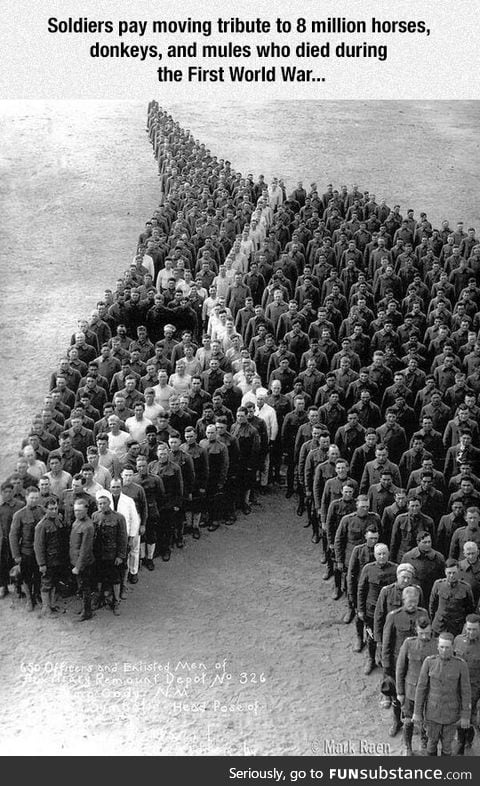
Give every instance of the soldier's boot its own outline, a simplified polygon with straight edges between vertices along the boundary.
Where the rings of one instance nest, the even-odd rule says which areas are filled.
[[[128,566],[121,570],[121,579],[119,595],[119,599],[123,600],[127,599],[128,595],[127,586],[128,570]]]
[[[323,553],[323,555],[321,559],[321,563],[323,564],[327,564],[328,562],[329,550],[327,538],[327,534],[322,529],[321,538]]]
[[[369,675],[375,668],[376,664],[375,660],[376,648],[376,641],[369,636],[367,638],[367,661],[364,670],[364,674]]]
[[[455,756],[459,756],[464,755],[465,751],[466,739],[467,733],[467,729],[458,728],[457,733],[457,743],[454,749],[453,753]]]
[[[34,603],[32,590],[31,586],[26,584],[22,584],[22,590],[25,594],[26,598],[26,612],[32,612],[34,608]]]
[[[80,617],[80,621],[85,621],[90,619],[93,617],[92,608],[92,593],[88,590],[89,591],[84,591],[83,596],[83,602],[82,611]]]
[[[320,542],[321,538],[320,532],[319,529],[319,524],[318,520],[316,516],[312,516],[312,527],[313,533],[311,538],[312,542],[316,544]],[[321,563],[324,563],[324,559],[322,557]]]
[[[422,723],[420,731],[420,743],[421,751],[424,752],[427,750],[428,741],[426,729],[424,725]]]
[[[351,601],[349,599],[347,609],[341,621],[345,624],[350,624],[353,620],[355,616],[355,610],[353,605]]]
[[[120,613],[119,607],[120,603],[120,584],[113,584],[113,595],[111,607],[114,615],[119,617]]]
[[[404,755],[409,756],[413,755],[412,745],[413,731],[413,722],[409,720],[404,723],[403,731],[404,751]]]
[[[469,750],[472,746],[475,735],[475,727],[471,724],[466,731],[466,735],[465,748]]]
[[[53,611],[50,605],[50,591],[42,591],[41,594],[42,603],[42,607],[41,616],[46,617],[53,615]]]
[[[297,516],[302,517],[305,510],[305,494],[304,490],[302,486],[299,486],[298,489],[298,505],[296,510],[296,514]]]
[[[333,600],[337,600],[341,597],[342,593],[341,585],[342,581],[342,575],[341,571],[335,568],[334,571],[334,592],[332,596]]]
[[[327,567],[325,572],[323,576],[323,581],[328,581],[334,574],[334,563],[331,554],[330,550],[328,550],[327,559],[326,563]]]
[[[401,714],[401,707],[397,699],[392,703],[393,717],[393,721],[391,726],[388,732],[390,737],[394,737],[402,727]]]
[[[364,645],[364,636],[363,638],[364,630],[364,622],[357,617],[355,619],[356,637],[356,641],[353,647],[353,652],[362,652]]]
[[[54,587],[50,592],[50,607],[52,612],[58,612],[59,608],[56,604],[56,590]]]

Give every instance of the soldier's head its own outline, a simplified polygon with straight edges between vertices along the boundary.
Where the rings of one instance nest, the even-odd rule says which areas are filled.
[[[470,530],[478,530],[480,521],[480,510],[476,507],[468,507],[466,514],[466,521],[468,526]]]
[[[356,502],[357,515],[363,518],[367,516],[369,511],[369,503],[367,495],[359,495]]]
[[[420,617],[416,623],[416,630],[417,638],[422,641],[427,641],[431,640],[432,636],[432,627],[430,622],[427,617]]]
[[[87,516],[87,504],[86,500],[82,499],[77,499],[74,503],[73,508],[74,516],[77,521],[84,520]]]
[[[480,636],[480,615],[476,614],[470,614],[466,616],[465,633],[467,638],[470,642],[477,641]]]
[[[447,582],[450,586],[454,586],[457,584],[459,577],[459,570],[457,560],[450,558],[445,562],[445,575]]]
[[[398,586],[403,588],[411,584],[413,577],[415,571],[413,566],[409,563],[401,563],[397,568],[396,573]]]
[[[450,659],[453,655],[454,637],[452,633],[446,632],[441,632],[438,639],[438,653],[441,659],[446,660]]]
[[[425,530],[420,530],[417,535],[417,546],[419,550],[422,554],[428,554],[432,549],[432,538],[429,532]]]
[[[366,545],[370,548],[374,548],[378,542],[379,538],[379,533],[376,524],[372,523],[367,529],[365,533],[365,539]]]
[[[374,547],[374,554],[375,560],[377,564],[382,565],[386,564],[389,558],[389,550],[387,545],[383,543],[378,543],[378,531],[377,534],[377,541]]]
[[[110,500],[108,496],[99,496],[97,499],[97,506],[100,513],[107,514],[110,509]]]
[[[477,561],[478,557],[479,550],[478,549],[478,545],[473,541],[467,541],[463,547],[463,553],[465,558],[469,564],[473,564]]]
[[[413,612],[418,608],[420,592],[418,587],[414,586],[408,586],[403,589],[402,594],[402,604],[404,609],[409,613]]]

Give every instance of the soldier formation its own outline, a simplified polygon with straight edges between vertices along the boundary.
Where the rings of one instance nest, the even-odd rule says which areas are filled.
[[[333,600],[346,599],[344,623],[354,622],[356,652],[366,651],[366,675],[382,666],[382,703],[393,710],[392,737],[403,729],[406,754],[411,754],[415,725],[427,754],[448,753],[464,753],[479,726],[480,666],[480,438],[479,434],[480,354],[480,246],[473,228],[432,226],[426,214],[392,207],[365,190],[297,185],[288,196],[283,180],[245,177],[214,155],[153,101],[148,108],[147,129],[158,166],[162,200],[141,233],[130,265],[100,299],[88,319],[82,319],[50,379],[50,389],[21,446],[16,466],[2,485],[0,512],[0,598],[12,591],[31,612],[38,603],[43,617],[55,615],[57,595],[78,593],[82,599],[81,621],[91,620],[94,610],[106,605],[117,615],[141,569],[154,570],[158,559],[167,562],[189,534],[193,541],[252,512],[264,496],[283,492],[321,550],[325,581],[333,580]]]

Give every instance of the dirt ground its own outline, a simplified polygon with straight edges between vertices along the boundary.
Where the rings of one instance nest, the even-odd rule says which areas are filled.
[[[331,602],[331,586],[322,581],[318,550],[280,490],[274,491],[250,517],[241,517],[235,526],[207,533],[150,573],[142,570],[140,582],[130,592],[119,619],[102,609],[91,623],[76,623],[76,600],[69,601],[55,620],[46,624],[7,598],[0,602],[0,649],[2,656],[0,753],[28,755],[190,755],[194,754],[301,755],[327,753],[329,741],[353,740],[356,753],[400,753],[401,740],[388,738],[389,713],[378,708],[379,669],[367,678],[363,674],[364,656],[352,653],[353,629],[340,623],[345,601]],[[144,127],[146,106],[114,102],[5,102],[0,105],[0,246],[3,293],[0,320],[0,416],[3,426],[0,456],[3,478],[9,473],[20,441],[47,388],[47,378],[67,344],[78,317],[87,314],[103,291],[129,263],[140,229],[158,202],[158,179]],[[406,208],[424,209],[435,225],[445,218],[479,227],[478,186],[480,167],[477,103],[324,102],[279,102],[263,105],[205,107],[199,104],[172,106],[170,111],[217,155],[229,159],[241,172],[282,176],[290,189],[297,181],[359,185]]]

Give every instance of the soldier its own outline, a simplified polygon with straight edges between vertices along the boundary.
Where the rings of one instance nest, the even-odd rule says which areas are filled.
[[[200,535],[200,520],[205,507],[207,483],[208,483],[208,458],[206,449],[200,446],[197,441],[194,426],[188,426],[185,430],[185,442],[181,447],[184,452],[189,455],[193,463],[194,473],[194,482],[192,490],[192,498],[189,507],[191,513],[192,535],[193,539],[199,539]]]
[[[342,593],[341,585],[342,575],[339,570],[334,570],[334,561],[335,557],[334,544],[336,533],[341,520],[345,516],[356,511],[356,502],[354,498],[355,491],[353,485],[346,481],[342,487],[341,498],[333,500],[330,504],[327,512],[325,530],[322,534],[322,539],[325,538],[326,542],[325,551],[327,568],[323,578],[326,581],[334,575],[334,590],[333,599],[336,600],[340,598]]]
[[[349,606],[354,608],[355,614],[356,642],[353,648],[355,652],[361,652],[364,644],[363,636],[364,628],[364,622],[358,617],[357,600],[358,584],[360,575],[365,565],[375,561],[375,548],[379,539],[379,533],[377,527],[372,523],[365,532],[365,543],[355,546],[352,552],[349,563],[347,573],[347,595]]]
[[[462,730],[470,727],[471,703],[471,690],[467,663],[454,655],[454,636],[450,633],[443,631],[438,638],[438,654],[427,657],[422,664],[415,694],[413,722],[418,724],[425,723],[427,736],[427,756],[438,756],[438,743],[441,742],[441,752],[443,756],[452,754],[452,747],[458,721]]]
[[[208,480],[206,490],[206,499],[208,522],[208,531],[215,531],[219,526],[218,520],[222,518],[226,524],[234,524],[231,519],[225,520],[225,508],[223,502],[225,485],[228,473],[229,459],[228,450],[224,442],[219,439],[215,423],[207,426],[205,439],[201,440],[200,447],[206,451],[208,463]]]
[[[92,590],[94,575],[94,568],[95,560],[93,551],[94,527],[92,520],[88,515],[86,502],[82,499],[74,501],[74,519],[70,533],[69,544],[69,554],[72,567],[72,573],[76,578],[78,591],[82,598],[82,609],[79,621],[85,621],[92,618]]]
[[[93,515],[92,519],[94,527],[94,553],[96,562],[97,584],[97,594],[95,598],[95,605],[99,606],[104,605],[105,589],[110,585],[112,592],[111,608],[115,616],[119,616],[119,609],[122,567],[126,560],[128,539],[126,521],[122,514],[113,510],[111,506],[111,498],[107,491],[98,493],[97,500],[98,510]]]
[[[407,637],[401,646],[396,665],[396,675],[395,679],[398,699],[401,708],[403,725],[403,737],[406,755],[413,755],[412,746],[412,740],[414,727],[413,719],[415,692],[421,667],[425,658],[436,653],[437,649],[436,639],[432,635],[432,629],[430,621],[425,617],[420,617],[416,623],[416,637]],[[426,749],[427,740],[425,728],[422,723],[421,728],[421,748]]]
[[[295,460],[295,444],[297,433],[301,426],[308,422],[308,417],[305,411],[305,400],[303,396],[297,396],[294,400],[294,410],[286,414],[282,427],[282,449],[285,457],[287,468],[287,489],[285,495],[287,499],[293,496],[294,492]]]
[[[386,619],[389,612],[402,606],[402,597],[403,589],[407,586],[415,586],[414,573],[414,569],[412,565],[408,563],[402,563],[396,567],[396,581],[383,587],[380,591],[375,608],[374,617],[374,638],[377,645],[381,647],[383,636],[383,631]]]
[[[457,754],[463,754],[466,747],[471,748],[475,734],[475,726],[480,727],[480,616],[476,614],[467,615],[464,631],[454,639],[454,654],[461,658],[467,663],[471,688],[471,708],[470,725],[466,728],[459,728],[457,732],[458,736],[458,745]]]
[[[467,615],[474,612],[474,604],[472,591],[469,584],[459,579],[459,569],[457,561],[449,558],[445,564],[445,577],[434,582],[430,598],[430,615],[433,621],[433,631],[437,635],[444,631],[457,635],[461,633]]]
[[[40,576],[34,554],[34,532],[36,524],[43,518],[45,511],[39,504],[40,493],[38,489],[32,486],[26,489],[25,505],[14,513],[10,530],[9,540],[12,556],[16,564],[20,566],[20,576],[22,584],[22,589],[26,596],[26,611],[32,612],[40,590]]]
[[[14,563],[10,550],[9,537],[13,515],[23,507],[23,502],[14,498],[14,488],[12,483],[8,482],[4,482],[1,487],[2,497],[2,502],[0,505],[0,598],[4,598],[8,592],[9,577],[9,573]]]
[[[411,586],[403,589],[402,594],[402,607],[389,612],[385,621],[382,639],[382,665],[384,672],[384,678],[395,679],[396,662],[402,645],[406,638],[416,633],[416,625],[419,619],[423,618],[428,620],[428,614],[427,610],[419,606],[420,591],[418,587]],[[395,736],[402,726],[401,715],[401,707],[396,693],[392,699],[393,722],[389,732],[389,736]]]
[[[140,543],[140,554],[144,565],[150,571],[154,570],[155,566],[153,560],[155,553],[156,544],[159,539],[159,532],[161,527],[160,516],[160,511],[165,493],[163,482],[159,476],[148,472],[147,456],[141,455],[136,458],[136,465],[137,473],[133,478],[134,482],[142,487],[145,494],[147,506],[144,541]]]
[[[160,477],[163,483],[165,492],[160,513],[161,528],[159,534],[158,548],[163,561],[169,561],[171,557],[171,550],[179,516],[183,497],[183,482],[180,467],[170,457],[167,442],[161,442],[157,449],[157,460],[148,465],[149,472]]]
[[[239,506],[246,515],[250,514],[252,509],[249,503],[250,492],[255,481],[255,476],[260,446],[260,438],[257,429],[248,422],[247,417],[247,409],[244,407],[238,407],[236,418],[236,423],[232,426],[231,433],[238,443],[239,449],[237,501]]]
[[[381,525],[379,515],[369,512],[368,497],[365,495],[360,495],[356,501],[356,511],[342,518],[337,531],[334,542],[336,570],[343,574],[343,578],[341,586],[343,590],[346,575],[346,571],[354,546],[360,544],[363,540],[365,533],[371,524],[375,524],[379,532]],[[350,605],[343,618],[343,622],[347,624],[352,621],[355,614],[354,610]]]
[[[475,606],[476,607],[480,599],[480,563],[479,550],[477,544],[471,541],[467,541],[464,545],[463,549],[464,559],[460,560],[459,565],[459,578],[463,581],[467,582],[471,587]]]
[[[434,523],[431,518],[421,513],[421,503],[417,496],[411,496],[409,500],[407,513],[401,514],[396,518],[393,525],[390,546],[391,557],[395,561],[403,561],[404,554],[415,547],[417,535],[421,531],[428,531],[433,538],[434,530]]]
[[[374,619],[376,604],[382,588],[390,585],[395,578],[397,565],[389,560],[389,552],[386,544],[377,543],[374,548],[374,561],[365,565],[361,572],[358,583],[357,598],[357,615],[358,621],[357,634],[359,638],[365,631],[367,640],[367,660],[364,671],[368,676],[376,666],[375,659],[377,643],[374,637]]]
[[[177,548],[183,548],[184,542],[185,509],[192,501],[193,488],[195,483],[195,476],[193,460],[190,455],[181,449],[181,434],[177,431],[172,431],[169,437],[168,442],[172,461],[179,466],[182,475],[183,489],[183,495],[182,502],[177,519],[175,534],[175,541]]]
[[[68,538],[67,531],[62,518],[58,515],[58,502],[56,498],[52,497],[47,500],[45,515],[37,524],[34,531],[34,551],[41,578],[42,617],[50,616],[59,609],[55,606],[55,594],[61,580],[66,578],[67,560],[67,548]]]
[[[435,581],[444,576],[445,559],[440,553],[432,548],[432,539],[430,533],[426,531],[420,531],[417,535],[417,546],[404,554],[403,560],[412,564],[415,570],[416,581],[421,587],[425,603],[428,604],[432,587]]]

